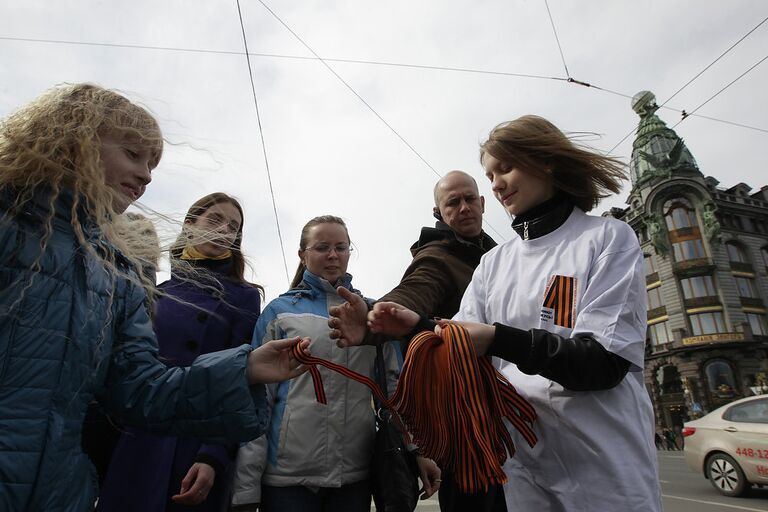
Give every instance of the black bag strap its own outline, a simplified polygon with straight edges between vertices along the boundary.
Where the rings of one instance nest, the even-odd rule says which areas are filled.
[[[382,344],[378,343],[376,346],[375,373],[376,377],[376,383],[385,397],[389,398],[389,395],[386,383],[386,373],[384,361],[384,357]],[[382,404],[374,392],[374,401],[376,410],[378,416],[378,411],[382,408]]]

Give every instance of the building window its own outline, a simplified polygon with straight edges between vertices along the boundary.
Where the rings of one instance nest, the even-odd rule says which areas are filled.
[[[766,319],[765,315],[761,314],[753,313],[746,313],[747,320],[748,320],[753,334],[759,336],[768,336],[768,326],[766,323]]]
[[[761,248],[761,252],[763,263],[768,269],[768,247],[763,247]]]
[[[713,276],[705,275],[682,279],[680,280],[684,298],[689,299],[701,297],[708,297],[717,295],[716,289],[714,283]]]
[[[705,369],[709,389],[711,393],[720,398],[726,398],[735,396],[736,382],[732,368],[725,360],[713,360],[706,364]]]
[[[666,223],[669,231],[693,227],[698,227],[695,211],[687,200],[682,198],[678,198],[666,202],[664,206],[665,216]]]
[[[676,261],[682,261],[703,258],[706,256],[702,242],[700,238],[688,240],[675,243],[673,243],[674,256]]]
[[[748,259],[744,250],[741,246],[733,242],[727,242],[725,244],[730,262],[741,263],[748,263]]]
[[[644,254],[644,260],[645,274],[650,275],[656,272],[655,264],[652,255],[648,254]],[[768,257],[768,252],[766,252],[766,257]],[[765,264],[768,265],[768,263]]]
[[[739,294],[740,297],[755,298],[757,297],[757,292],[754,285],[753,279],[739,276],[735,276],[735,278]]]
[[[661,295],[661,287],[658,286],[647,291],[648,297],[648,309],[650,310],[661,307],[663,305]]]
[[[721,333],[726,332],[725,324],[723,315],[721,311],[712,312],[689,314],[688,317],[690,321],[692,332],[694,336]]]
[[[671,342],[673,339],[669,328],[668,321],[662,321],[649,326],[649,334],[651,341],[654,346]]]

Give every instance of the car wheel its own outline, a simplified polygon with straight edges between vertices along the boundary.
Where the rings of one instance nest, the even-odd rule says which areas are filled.
[[[740,496],[750,487],[741,468],[733,458],[723,453],[718,453],[709,458],[706,465],[709,479],[712,484],[718,491],[727,496]]]

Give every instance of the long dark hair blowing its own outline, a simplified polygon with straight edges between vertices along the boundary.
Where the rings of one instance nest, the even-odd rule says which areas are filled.
[[[347,234],[348,241],[351,243],[349,236],[347,227],[344,221],[339,217],[331,215],[322,215],[314,218],[307,222],[301,231],[300,244],[300,250],[305,251],[307,247],[309,236],[309,230],[313,227],[321,224],[334,223],[343,226]],[[307,268],[301,260],[289,288],[294,289],[302,282],[304,272]]]
[[[548,120],[534,115],[526,115],[512,121],[501,123],[492,129],[487,140],[480,145],[480,160],[482,165],[484,155],[489,154],[500,161],[521,171],[530,173],[545,178],[551,176],[554,188],[568,197],[574,205],[586,212],[590,211],[598,204],[599,200],[621,190],[622,182],[627,179],[624,164],[618,159],[603,155],[589,148],[578,145]]]
[[[259,289],[263,293],[263,286],[248,281],[244,279],[245,261],[241,248],[244,219],[243,211],[239,202],[233,197],[221,192],[215,192],[198,199],[189,209],[184,220],[184,225],[193,223],[211,207],[217,204],[227,202],[233,205],[239,212],[242,220],[231,248],[231,254],[232,263],[229,277],[239,282],[247,284]],[[191,235],[183,228],[182,231],[170,250],[171,262],[172,266],[177,265],[185,248],[189,241]]]

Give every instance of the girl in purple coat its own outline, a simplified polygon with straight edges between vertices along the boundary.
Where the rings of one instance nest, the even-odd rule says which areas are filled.
[[[242,207],[235,199],[223,193],[218,192],[207,195],[193,204],[186,215],[182,232],[170,251],[172,272],[171,279],[159,285],[155,313],[155,328],[159,343],[161,358],[170,366],[188,366],[199,355],[241,345],[250,341],[260,310],[262,288],[244,280],[244,260],[241,248],[243,221]],[[228,446],[202,443],[194,439],[161,436],[131,428],[122,435],[115,450],[99,501],[97,510],[108,512],[141,510],[147,512],[194,510],[216,511],[226,507],[228,500],[226,472],[236,453],[237,442]]]

